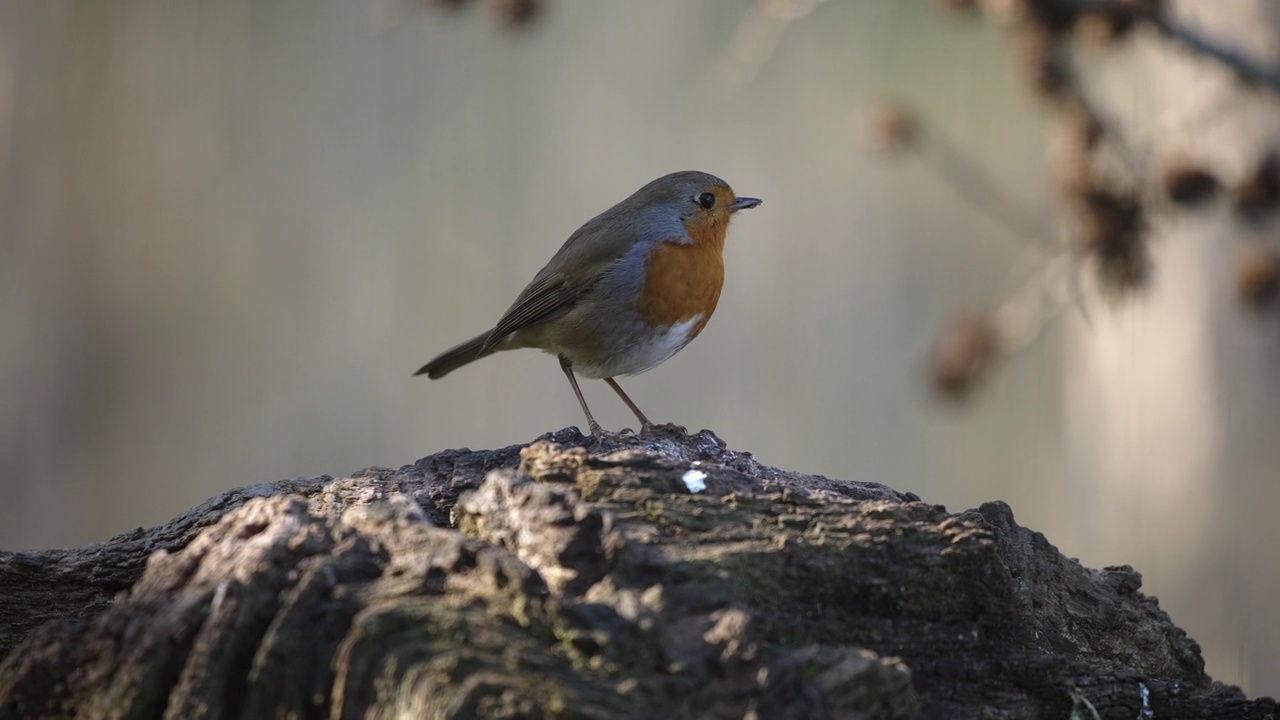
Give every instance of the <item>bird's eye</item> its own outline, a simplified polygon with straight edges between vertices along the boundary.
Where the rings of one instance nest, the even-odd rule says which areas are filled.
[[[716,199],[715,194],[708,192],[700,194],[697,198],[697,202],[702,208],[710,210],[715,205]]]

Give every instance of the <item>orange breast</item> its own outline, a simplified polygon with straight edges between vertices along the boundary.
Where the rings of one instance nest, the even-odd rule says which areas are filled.
[[[688,245],[660,242],[647,261],[645,282],[635,306],[643,321],[652,326],[670,326],[700,315],[700,319],[691,331],[690,340],[701,331],[716,308],[722,287],[724,275],[722,255],[726,223],[713,223],[700,227],[688,227],[693,243]]]

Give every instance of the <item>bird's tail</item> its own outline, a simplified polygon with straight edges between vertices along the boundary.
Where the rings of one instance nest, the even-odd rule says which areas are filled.
[[[489,337],[490,333],[486,332],[479,335],[444,352],[419,369],[414,376],[426,374],[430,379],[437,379],[467,364],[496,352],[499,348],[495,347],[483,348]]]

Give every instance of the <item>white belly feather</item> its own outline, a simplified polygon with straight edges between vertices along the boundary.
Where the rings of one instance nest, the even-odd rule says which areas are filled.
[[[595,379],[639,374],[655,367],[671,357],[691,341],[694,330],[704,317],[698,314],[682,322],[646,333],[646,337],[623,352],[613,355],[601,362],[586,362],[575,360],[573,366],[575,371],[584,377]]]

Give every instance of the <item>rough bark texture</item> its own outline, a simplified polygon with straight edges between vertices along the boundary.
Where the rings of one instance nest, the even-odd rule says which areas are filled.
[[[1198,647],[1140,589],[1141,575],[1126,566],[1092,571],[1061,555],[1042,535],[1018,526],[1003,502],[956,515],[886,487],[778,471],[728,449],[708,431],[689,436],[672,431],[623,443],[594,443],[567,429],[525,447],[440,453],[398,470],[374,468],[348,478],[299,479],[224,493],[161,527],[75,550],[0,554],[0,715],[12,717],[818,718],[1270,718],[1277,712],[1272,699],[1253,700],[1205,675]],[[691,469],[705,474],[705,490],[694,494],[684,479]]]

